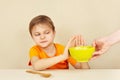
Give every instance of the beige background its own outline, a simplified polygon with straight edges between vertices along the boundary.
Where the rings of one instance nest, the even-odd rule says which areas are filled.
[[[98,38],[109,34],[119,29],[120,29],[120,0],[0,0],[0,69],[7,69],[14,68],[12,69],[21,68],[29,68],[27,65],[29,59],[28,55],[29,49],[34,43],[29,34],[28,29],[28,25],[31,19],[36,16],[41,14],[48,15],[53,21],[56,27],[56,32],[57,32],[56,36],[55,41],[61,43],[65,45],[68,39],[71,35],[79,33],[83,35],[87,42],[89,46],[95,38]],[[119,59],[120,53],[120,44],[116,44],[106,53],[95,60],[89,62],[91,68],[120,68],[120,57]]]

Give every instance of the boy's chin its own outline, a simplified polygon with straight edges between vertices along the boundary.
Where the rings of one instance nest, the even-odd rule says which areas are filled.
[[[47,48],[49,46],[47,45],[40,45],[41,48]]]
[[[52,44],[43,44],[39,46],[42,48],[46,48],[50,46]]]

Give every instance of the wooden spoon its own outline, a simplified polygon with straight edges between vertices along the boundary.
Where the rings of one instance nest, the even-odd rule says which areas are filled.
[[[49,73],[42,73],[38,71],[28,70],[26,70],[26,72],[34,74],[38,74],[46,78],[50,77],[52,75]]]

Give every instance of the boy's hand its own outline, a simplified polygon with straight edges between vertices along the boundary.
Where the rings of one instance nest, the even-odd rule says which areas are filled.
[[[82,36],[80,35],[76,35],[75,37],[75,41],[74,45],[76,46],[73,47],[80,46],[84,46],[85,44],[85,42]]]
[[[65,48],[63,55],[65,58],[66,60],[69,56],[69,52],[68,51],[70,47],[83,46],[85,45],[85,42],[82,36],[80,35],[74,35],[76,36],[72,36],[69,40]]]

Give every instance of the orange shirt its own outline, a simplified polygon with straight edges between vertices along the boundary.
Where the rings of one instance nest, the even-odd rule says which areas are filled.
[[[29,53],[30,59],[34,56],[36,56],[40,59],[47,58],[49,58],[46,54],[41,48],[40,50],[40,47],[36,45],[37,46],[33,46],[30,50],[30,55]],[[49,69],[68,69],[69,68],[68,63],[69,62],[73,65],[77,64],[76,63],[76,61],[72,58],[70,57],[68,60],[62,61],[48,68]],[[56,49],[56,53],[55,56],[59,56],[59,55],[63,54],[64,50],[64,46],[63,46],[59,44],[55,44]]]

